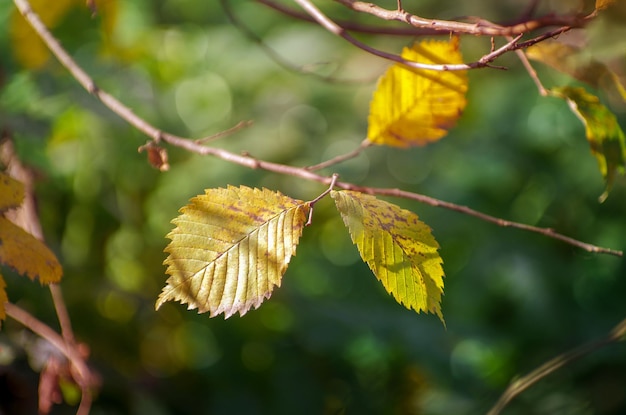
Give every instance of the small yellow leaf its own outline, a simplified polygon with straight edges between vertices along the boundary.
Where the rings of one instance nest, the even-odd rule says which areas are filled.
[[[62,269],[55,255],[49,249],[46,245],[24,230],[3,217],[0,217],[0,263],[4,264],[14,269],[19,273],[27,276],[32,280],[38,277],[42,284],[59,282],[62,275]]]
[[[22,183],[5,174],[0,171],[0,212],[19,206],[22,202],[24,198],[24,187]]]
[[[18,62],[24,67],[30,69],[38,69],[44,66],[50,57],[50,53],[47,47],[29,24],[18,11],[14,9],[9,28],[13,52]],[[59,25],[66,16],[77,7],[84,9],[85,19],[92,19],[91,13],[86,6],[85,0],[29,0],[32,10],[36,13],[47,28],[52,29]],[[105,34],[104,41],[108,42],[113,32],[116,16],[116,0],[97,0],[95,9],[98,16],[103,16],[101,24],[102,29]]]
[[[285,196],[278,192],[230,186],[226,189],[207,189],[206,194],[193,197],[189,204],[181,209],[181,215],[172,221],[177,227],[167,235],[172,240],[165,250],[169,255],[164,263],[170,276],[156,304],[157,310],[164,302],[172,300],[188,304],[188,309],[198,309],[199,313],[210,312],[211,317],[224,312],[226,319],[238,311],[243,316],[251,307],[258,308],[265,299],[270,297],[274,286],[280,286],[282,277],[295,251],[310,209],[308,203]]]
[[[453,127],[465,108],[468,83],[466,71],[438,71],[413,69],[400,64],[395,64],[381,77],[371,103],[368,121],[368,140],[374,144],[398,147],[407,147],[426,144],[441,138]],[[415,62],[433,64],[457,64],[462,63],[458,37],[453,37],[450,42],[430,40],[415,44],[410,48],[403,48],[402,57]]]
[[[566,100],[572,110],[585,126],[586,136],[591,148],[591,152],[597,160],[600,171],[605,179],[606,187],[605,191],[600,198],[600,202],[605,200],[612,186],[616,173],[624,173],[626,162],[626,138],[614,114],[606,107],[600,101],[596,96],[587,92],[584,88],[574,87],[558,87],[551,90],[551,94]]]
[[[373,196],[351,191],[332,191],[331,196],[334,200],[345,224],[349,229],[353,243],[356,244],[362,258],[387,290],[400,303],[409,309],[413,309],[418,312],[424,311],[436,314],[444,322],[440,304],[444,286],[442,260],[438,252],[439,245],[432,235],[429,227],[418,219],[417,215],[390,203],[377,199]]]

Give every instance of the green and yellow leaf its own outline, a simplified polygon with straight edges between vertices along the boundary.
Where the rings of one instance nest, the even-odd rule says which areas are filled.
[[[351,191],[332,191],[331,196],[335,202],[345,224],[349,230],[353,243],[356,244],[361,256],[388,292],[400,303],[409,309],[419,312],[423,311],[435,314],[444,322],[440,304],[444,286],[442,260],[438,252],[439,245],[432,235],[429,227],[418,219],[417,215],[392,204],[369,195]]]
[[[553,40],[546,40],[530,47],[525,51],[528,57],[543,63],[580,81],[586,83],[595,88],[600,88],[601,86],[614,88],[620,95],[626,101],[626,91],[619,78],[608,66],[589,55],[588,51]]]
[[[413,69],[400,64],[395,64],[380,78],[370,106],[367,139],[374,144],[398,147],[407,147],[426,144],[440,139],[453,127],[465,108],[468,83],[466,71],[438,71]],[[449,41],[430,40],[415,44],[410,48],[406,47],[402,52],[402,57],[407,60],[429,64],[457,64],[462,63],[458,37],[454,37]]]
[[[24,198],[24,187],[22,183],[5,174],[5,173],[0,172],[0,212],[17,207],[21,204]]]
[[[169,255],[164,263],[170,276],[156,304],[157,309],[166,301],[174,300],[188,305],[188,309],[197,309],[199,313],[209,312],[211,317],[224,313],[226,319],[238,311],[243,316],[251,307],[258,308],[265,299],[269,298],[275,286],[280,286],[282,277],[295,251],[310,209],[309,204],[266,189],[255,189],[229,186],[225,189],[208,189],[205,194],[192,198],[189,204],[181,209],[181,215],[174,219],[175,229],[167,235],[171,241],[165,250]]]
[[[585,126],[587,139],[590,145],[592,153],[598,161],[600,171],[605,179],[606,188],[600,200],[605,200],[613,184],[616,173],[623,174],[626,161],[626,142],[624,133],[617,121],[616,117],[607,107],[603,105],[597,97],[587,92],[584,88],[567,86],[554,88],[550,91],[552,95],[565,99],[573,111]]]
[[[4,217],[0,217],[0,263],[8,266],[14,269],[19,273],[27,276],[33,281],[37,277],[42,284],[54,283],[59,282],[62,276],[62,268],[54,254],[45,244],[27,232]]]

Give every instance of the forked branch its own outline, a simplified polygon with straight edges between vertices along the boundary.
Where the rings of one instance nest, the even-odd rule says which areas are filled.
[[[244,166],[253,169],[259,169],[321,183],[328,185],[333,181],[332,176],[326,176],[315,173],[304,167],[296,167],[257,159],[247,155],[236,154],[223,149],[203,145],[197,140],[188,139],[164,132],[149,123],[135,114],[126,106],[109,94],[99,88],[87,73],[75,62],[47,29],[33,10],[27,0],[13,0],[20,12],[32,26],[51,51],[84,88],[98,99],[113,112],[156,142],[164,141],[171,145],[202,155],[210,155],[228,162]],[[365,187],[346,182],[336,182],[335,187],[350,190],[354,190],[370,194],[393,196],[413,200],[436,207],[440,207],[462,213],[504,227],[511,227],[544,235],[564,242],[589,252],[623,256],[623,252],[586,243],[560,234],[549,228],[542,228],[502,219],[459,205],[416,193],[395,189]]]

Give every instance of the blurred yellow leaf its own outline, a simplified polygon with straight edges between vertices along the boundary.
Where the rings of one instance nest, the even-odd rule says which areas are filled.
[[[15,8],[10,23],[10,33],[12,49],[17,61],[24,67],[30,69],[39,69],[46,64],[50,56],[49,50],[30,25]],[[83,9],[85,13],[91,15],[92,11],[87,6],[85,0],[30,0],[29,2],[33,11],[37,14],[48,29],[54,29],[74,8],[79,7]],[[114,29],[117,9],[115,5],[117,0],[95,0],[95,10],[98,15],[103,15],[102,28],[105,34],[105,42]]]
[[[595,88],[606,86],[614,87],[618,92],[622,98],[626,101],[626,90],[615,73],[608,66],[592,57],[587,50],[553,40],[546,40],[530,47],[525,51],[528,57],[543,63],[578,80],[586,83]]]
[[[243,316],[251,307],[258,308],[265,299],[270,297],[274,286],[280,286],[282,277],[298,244],[309,210],[308,203],[285,196],[278,192],[230,186],[226,189],[208,189],[205,194],[194,197],[173,222],[177,227],[167,235],[172,240],[165,250],[169,255],[164,263],[170,276],[156,304],[157,309],[166,301],[175,300],[188,305],[188,309],[197,309],[201,313],[209,311],[211,317],[224,312],[226,319],[238,311]]]
[[[577,87],[557,87],[550,91],[552,95],[565,99],[573,111],[585,126],[587,139],[590,145],[592,154],[596,157],[601,172],[605,180],[606,190],[600,198],[601,202],[607,197],[617,172],[623,174],[626,161],[626,142],[624,134],[614,114],[606,107],[600,101],[597,97],[589,93],[585,89]]]
[[[0,263],[4,264],[14,269],[19,273],[27,276],[32,280],[38,278],[42,284],[53,283],[60,281],[62,274],[62,269],[56,257],[45,244],[27,232],[4,217],[0,217]]]
[[[24,187],[22,183],[5,174],[0,171],[0,212],[19,206],[22,202],[24,198]]]
[[[334,200],[345,224],[350,232],[353,243],[356,244],[361,256],[388,292],[400,303],[409,309],[434,313],[444,322],[440,304],[444,286],[442,260],[438,252],[439,247],[428,226],[419,220],[417,215],[390,203],[377,199],[373,196],[351,191],[332,191],[331,196]]]
[[[370,106],[367,139],[375,144],[402,147],[421,145],[437,140],[446,135],[449,129],[453,127],[465,108],[468,83],[466,71],[438,71],[413,69],[400,64],[395,64],[380,78]],[[450,42],[432,40],[424,41],[402,51],[402,57],[407,60],[431,64],[457,64],[462,62],[458,37],[453,37]]]
[[[602,10],[607,8],[614,3],[615,3],[615,0],[596,0],[596,2],[595,6],[596,10]]]

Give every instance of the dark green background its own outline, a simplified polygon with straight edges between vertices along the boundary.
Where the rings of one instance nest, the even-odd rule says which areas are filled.
[[[21,159],[36,171],[38,205],[46,240],[64,265],[63,290],[77,338],[91,347],[90,363],[103,379],[91,414],[485,414],[512,378],[523,375],[555,355],[605,335],[625,315],[626,263],[620,258],[593,254],[539,235],[495,226],[465,215],[404,200],[389,200],[417,213],[429,225],[440,244],[446,275],[443,308],[447,329],[433,315],[418,315],[395,303],[362,262],[329,198],[316,205],[313,226],[306,229],[280,288],[259,309],[227,320],[199,315],[174,302],[154,311],[154,302],[165,282],[163,248],[177,210],[206,188],[234,185],[263,186],[308,201],[325,189],[319,184],[235,165],[168,147],[171,169],[161,174],[136,149],[148,140],[82,90],[53,58],[42,70],[26,70],[17,63],[11,51],[20,46],[10,35],[11,1],[0,7],[0,128],[13,137]],[[246,119],[255,125],[211,144],[238,153],[244,151],[265,160],[298,166],[311,165],[355,148],[366,135],[368,103],[377,77],[388,63],[366,55],[317,26],[291,19],[251,1],[229,1],[234,13],[286,60],[316,73],[340,78],[334,83],[284,69],[228,21],[218,1],[120,1],[116,30],[104,34],[86,9],[77,8],[53,30],[72,55],[100,85],[154,125],[166,131],[195,138],[215,133]],[[468,106],[459,123],[443,140],[427,147],[404,150],[377,147],[324,173],[339,172],[343,180],[369,186],[398,187],[463,205],[507,219],[549,228],[580,240],[620,250],[626,248],[626,179],[619,177],[606,203],[597,203],[604,184],[584,135],[584,128],[562,100],[542,97],[513,53],[496,62],[510,70],[483,69],[470,72]],[[626,412],[626,349],[620,343],[601,350],[543,380],[512,403],[505,414],[617,414]],[[36,340],[10,319],[0,333],[0,348],[14,354],[0,364],[0,414],[34,414],[37,374],[28,363]],[[471,14],[498,21],[512,21],[525,10],[514,2],[427,2],[404,5],[419,14],[442,19]],[[48,289],[3,269],[10,299],[56,329],[57,324]],[[590,30],[593,56],[624,63],[623,19],[604,19]],[[489,49],[489,38],[463,37],[462,46],[466,61],[476,60]],[[398,51],[414,38],[358,37],[386,51]],[[330,15],[380,25],[376,19],[353,15],[335,3],[319,2]],[[572,83],[572,79],[535,64],[547,87]],[[594,90],[608,101],[624,128],[626,106]],[[53,414],[75,413],[75,407],[60,405]]]

